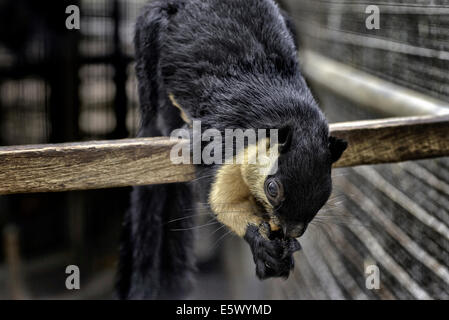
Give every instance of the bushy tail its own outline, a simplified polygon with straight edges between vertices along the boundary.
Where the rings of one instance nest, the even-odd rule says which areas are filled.
[[[125,219],[122,243],[120,265],[120,277],[117,290],[121,299],[173,299],[182,298],[189,291],[191,283],[191,274],[194,268],[193,257],[193,237],[192,230],[193,224],[192,219],[184,217],[185,209],[191,205],[191,195],[190,188],[184,184],[164,185],[137,187],[133,190],[131,207]]]
[[[178,183],[164,185],[135,187],[131,196],[131,206],[125,217],[122,238],[119,266],[119,276],[117,286],[118,296],[122,299],[148,299],[181,298],[189,290],[191,274],[194,268],[193,255],[193,223],[192,212],[193,207],[190,187],[185,184]],[[174,129],[167,126],[157,127],[162,121],[156,121],[162,103],[166,103],[166,93],[159,78],[158,61],[159,60],[161,35],[167,21],[166,13],[169,9],[166,1],[154,1],[145,10],[138,20],[136,27],[135,45],[136,49],[136,69],[141,110],[141,128],[139,136],[159,136],[163,133]],[[171,119],[165,119],[167,123],[180,123]],[[179,117],[179,113],[174,112],[173,117]]]

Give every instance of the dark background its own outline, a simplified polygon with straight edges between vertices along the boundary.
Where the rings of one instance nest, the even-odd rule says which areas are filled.
[[[135,136],[138,124],[136,91],[132,57],[132,39],[134,20],[144,1],[98,1],[2,0],[0,4],[0,145],[12,145],[77,141],[100,139],[117,139]],[[0,256],[0,261],[5,263],[5,248],[8,238],[18,236],[22,268],[20,287],[26,288],[23,295],[33,297],[53,296],[63,292],[65,275],[63,265],[75,264],[80,267],[85,285],[93,274],[98,278],[106,277],[107,287],[102,293],[110,292],[117,251],[122,217],[128,206],[128,196],[130,188],[41,194],[0,196],[0,229],[4,230]],[[65,26],[66,15],[65,10],[68,5],[78,5],[81,10],[81,30],[68,30]],[[7,286],[0,286],[0,296],[9,297],[8,286],[6,267],[0,267],[0,282]]]

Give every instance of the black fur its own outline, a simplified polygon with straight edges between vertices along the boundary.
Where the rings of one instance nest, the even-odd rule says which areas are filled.
[[[142,120],[141,136],[169,135],[172,130],[184,126],[178,111],[169,102],[168,93],[172,93],[191,120],[201,120],[203,130],[214,128],[222,132],[226,129],[284,128],[287,139],[279,159],[279,169],[275,176],[282,181],[287,199],[275,210],[286,232],[282,237],[269,240],[263,237],[257,228],[249,227],[245,238],[252,247],[258,277],[287,276],[293,266],[292,253],[299,249],[297,241],[291,238],[303,233],[306,226],[328,199],[331,191],[331,164],[339,158],[345,146],[329,139],[328,125],[299,70],[295,41],[294,27],[291,21],[285,19],[273,0],[156,0],[146,7],[137,22],[135,42]],[[192,249],[192,234],[188,232],[170,232],[174,225],[167,227],[166,222],[186,214],[185,208],[192,208],[190,185],[175,184],[159,186],[135,188],[132,198],[133,204],[126,218],[121,260],[121,274],[118,286],[120,298],[152,298],[177,297],[185,291],[184,280],[193,271]],[[199,201],[207,202],[209,191],[217,165],[198,165],[197,169]],[[178,220],[176,228],[188,228],[193,224],[191,219]]]
[[[183,297],[189,290],[191,285],[191,274],[194,269],[194,262],[192,254],[193,233],[175,230],[193,228],[193,222],[191,218],[176,220],[184,216],[186,208],[191,208],[192,196],[189,186],[184,184],[165,185],[136,187],[131,195],[132,205],[125,219],[120,260],[120,276],[117,286],[119,298],[124,299],[162,299],[167,298],[174,299]],[[177,221],[167,223],[173,220]]]
[[[265,223],[258,228],[254,226],[249,226],[244,238],[249,244],[252,252],[254,261],[256,265],[256,275],[261,279],[266,279],[272,277],[280,277],[287,278],[290,272],[294,267],[294,260],[292,256],[293,253],[301,249],[299,242],[293,238],[288,238],[284,239],[271,233],[269,224]],[[261,233],[261,229],[268,233],[268,237],[263,236]]]

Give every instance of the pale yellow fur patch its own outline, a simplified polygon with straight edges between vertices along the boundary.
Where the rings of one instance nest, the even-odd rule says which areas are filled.
[[[180,105],[176,100],[173,94],[170,93],[168,96],[173,106],[174,106],[179,109],[181,118],[182,118],[184,122],[191,126],[192,122],[184,111],[182,107]]]
[[[274,209],[266,197],[264,189],[264,184],[267,176],[261,168],[262,164],[258,161],[254,160],[257,155],[258,145],[250,145],[247,149],[243,150],[244,154],[239,156],[243,156],[243,161],[239,164],[223,164],[217,173],[209,195],[209,202],[213,211],[217,216],[218,220],[227,226],[238,235],[243,237],[249,224],[258,226],[265,221],[269,222],[272,230],[277,230],[279,225],[272,213]],[[271,166],[271,163],[266,165]],[[269,217],[267,220],[267,213]]]

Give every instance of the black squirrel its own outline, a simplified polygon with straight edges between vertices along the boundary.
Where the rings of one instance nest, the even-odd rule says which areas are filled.
[[[340,158],[347,145],[345,141],[329,136],[328,125],[300,72],[293,24],[273,0],[155,0],[145,7],[136,24],[135,43],[139,97],[141,106],[141,122],[140,137],[167,136],[175,129],[189,127],[192,121],[201,121],[202,131],[213,128],[222,132],[226,129],[278,129],[277,172],[264,175],[248,165],[206,164],[196,165],[197,182],[135,187],[131,196],[132,205],[125,218],[119,269],[118,294],[120,299],[150,299],[181,298],[188,292],[194,266],[193,249],[193,232],[169,232],[173,229],[190,229],[193,225],[190,208],[194,206],[193,195],[206,204],[216,219],[249,242],[256,266],[256,274],[261,279],[272,277],[287,277],[294,265],[293,253],[301,248],[296,238],[303,234],[308,224],[329,198],[332,189],[331,165]],[[251,145],[245,145],[244,153],[250,156],[258,149]]]

